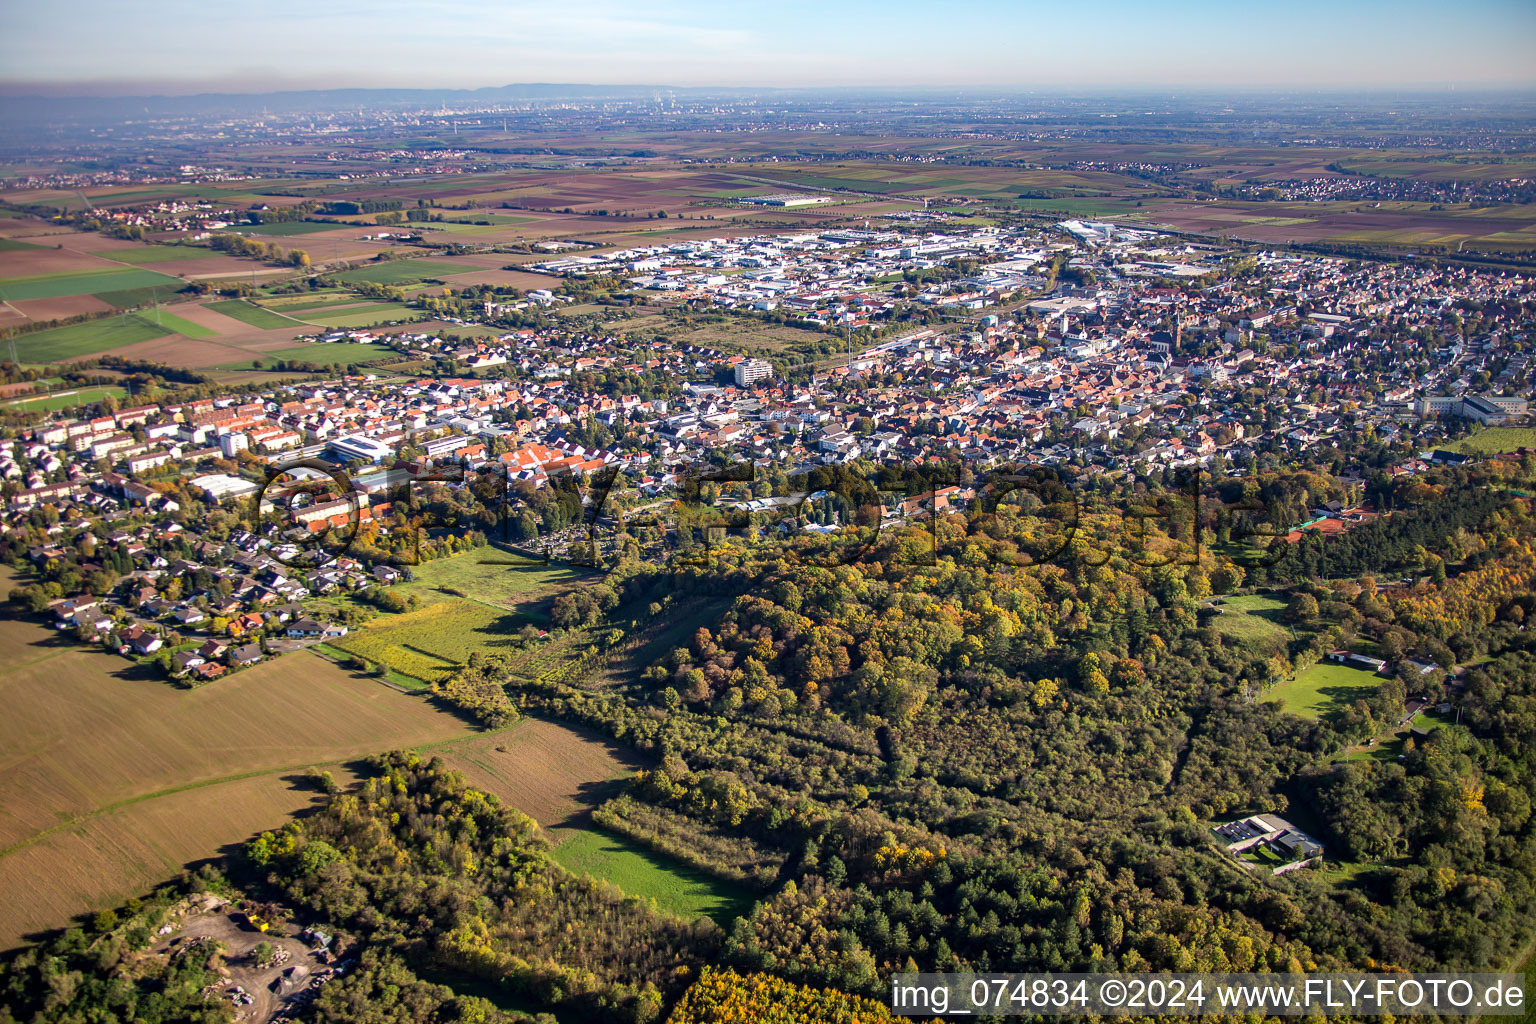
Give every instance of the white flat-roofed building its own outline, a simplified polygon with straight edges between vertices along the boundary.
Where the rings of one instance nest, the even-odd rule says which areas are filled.
[[[193,478],[189,481],[193,486],[203,489],[213,500],[220,501],[230,498],[246,497],[261,491],[261,485],[253,481],[226,474],[209,474]]]
[[[344,435],[331,439],[326,447],[335,454],[349,460],[353,459],[371,463],[380,461],[391,454],[394,449],[380,441],[360,435]]]
[[[830,201],[830,197],[803,194],[783,193],[746,197],[743,202],[755,205],[786,207],[793,207],[822,204]]]

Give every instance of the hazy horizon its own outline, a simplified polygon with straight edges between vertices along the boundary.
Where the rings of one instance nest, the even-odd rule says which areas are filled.
[[[966,0],[944,6],[858,0],[830,5],[791,0],[771,5],[755,1],[726,8],[696,0],[660,0],[641,9],[606,0],[571,11],[524,3],[451,0],[425,8],[394,1],[321,5],[275,0],[256,19],[248,9],[175,0],[127,7],[102,0],[62,0],[58,5],[11,10],[13,48],[0,88],[37,95],[176,95],[351,88],[477,89],[511,82],[661,88],[889,87],[1004,90],[1145,89],[1360,91],[1525,90],[1536,86],[1536,5],[1515,0],[1473,0],[1452,10],[1417,0],[1298,1],[1279,11],[1239,10],[1202,1],[1169,11],[1118,0],[1092,0],[1069,9],[1030,3]]]

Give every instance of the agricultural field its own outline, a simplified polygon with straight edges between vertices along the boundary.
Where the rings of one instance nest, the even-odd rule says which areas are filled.
[[[419,318],[421,314],[401,304],[388,302],[344,306],[303,313],[304,322],[314,325],[337,328],[359,328],[399,321],[408,321]]]
[[[524,719],[499,732],[445,746],[439,753],[449,765],[463,773],[472,786],[493,794],[535,819],[556,844],[574,836],[584,825],[588,810],[602,799],[603,786],[647,766],[632,751],[596,733],[583,729],[540,719]]]
[[[1465,438],[1444,446],[1448,450],[1471,455],[1488,455],[1516,451],[1522,448],[1536,449],[1536,428],[1499,426],[1482,429]]]
[[[164,310],[157,309],[139,314],[145,320],[167,328],[176,333],[189,338],[203,338],[216,336],[218,332],[206,326],[191,321]]]
[[[624,838],[589,829],[578,832],[555,847],[552,858],[568,870],[611,883],[628,896],[654,900],[660,910],[687,918],[708,916],[724,926],[750,909],[754,898],[744,888],[714,878],[648,850]]]
[[[239,299],[233,299],[207,303],[206,308],[254,327],[269,329],[298,326],[303,326],[302,322]]]
[[[151,271],[115,268],[81,272],[39,275],[28,277],[13,277],[0,280],[0,299],[11,301],[49,299],[80,295],[95,295],[151,289],[158,290],[162,297],[167,298],[186,285],[180,279]]]
[[[596,574],[568,566],[529,566],[498,564],[495,560],[507,560],[509,556],[492,547],[483,548],[425,562],[412,568],[414,581],[397,585],[395,589],[404,595],[416,594],[426,602],[458,597],[517,612],[526,617],[545,621],[547,617],[542,608],[530,607],[583,580],[598,578]]]
[[[211,250],[186,246],[153,245],[141,247],[132,247],[95,251],[90,254],[103,258],[135,265],[141,265],[168,262],[185,261],[207,257]]]
[[[19,336],[14,341],[17,357],[23,364],[44,364],[85,357],[136,343],[159,338],[172,333],[169,327],[158,325],[138,314],[104,318]]]
[[[386,261],[356,269],[328,275],[332,279],[346,283],[369,282],[388,285],[413,283],[429,279],[439,279],[474,268],[468,265],[428,259],[402,259]]]
[[[330,231],[350,226],[341,224],[304,221],[286,221],[259,225],[247,224],[237,225],[222,229],[227,232],[236,234],[281,237],[291,237]]]
[[[1278,701],[1284,710],[1307,719],[1333,718],[1356,700],[1371,696],[1377,688],[1381,679],[1370,671],[1327,662],[1319,662],[1294,678],[1274,685],[1262,694],[1264,701]]]
[[[1524,250],[1536,248],[1536,226],[1515,207],[1478,208],[1449,206],[1432,210],[1428,204],[1403,202],[1377,205],[1359,202],[1294,203],[1276,202],[1190,203],[1172,201],[1147,204],[1146,219],[1182,230],[1229,236],[1236,239],[1268,243],[1347,242],[1408,247],[1428,245],[1485,250]]]
[[[336,648],[387,666],[401,673],[429,683],[444,680],[476,650],[491,652],[512,645],[512,635],[526,623],[525,617],[504,613],[475,601],[447,599],[399,615],[386,615],[332,643]]]
[[[346,342],[314,342],[258,353],[262,361],[285,360],[311,362],[323,365],[343,365],[355,363],[370,363],[399,357],[398,352],[380,345]]]
[[[355,305],[360,301],[356,294],[332,292],[317,292],[295,299],[290,297],[263,299],[260,303],[263,307],[289,315],[299,312],[338,306]]]
[[[12,754],[0,793],[0,889],[13,897],[0,904],[0,946],[12,946],[25,931],[58,925],[73,914],[112,903],[157,884],[190,861],[211,856],[309,805],[316,794],[302,786],[304,769],[323,766],[345,777],[338,763],[386,749],[432,743],[475,735],[464,719],[304,652],[290,654],[191,691],[178,689],[122,658],[78,646],[39,623],[12,618],[0,620],[0,656],[8,666],[0,681],[7,713],[0,725],[0,742]],[[8,591],[14,575],[3,569],[0,584]]]

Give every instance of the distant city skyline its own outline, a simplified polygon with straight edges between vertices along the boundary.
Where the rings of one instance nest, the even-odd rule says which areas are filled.
[[[1173,8],[1115,0],[1088,0],[1072,5],[970,0],[935,5],[889,0],[747,2],[723,5],[694,0],[658,0],[641,6],[604,0],[568,6],[482,0],[447,0],[427,6],[396,1],[320,3],[277,0],[255,7],[173,0],[130,6],[103,0],[59,0],[51,5],[14,5],[7,13],[9,51],[0,86],[72,94],[234,92],[361,87],[473,88],[519,82],[708,87],[855,86],[1073,88],[1099,87],[1376,89],[1529,88],[1536,84],[1536,5],[1526,0],[1471,0],[1453,7],[1416,0],[1303,0],[1264,10],[1198,1]]]

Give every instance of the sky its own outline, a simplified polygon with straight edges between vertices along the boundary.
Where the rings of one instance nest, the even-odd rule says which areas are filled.
[[[928,4],[905,0],[576,0],[266,0],[252,5],[221,0],[4,0],[7,42],[0,84],[56,91],[173,93],[345,87],[478,87],[530,82],[755,87],[875,86],[1336,88],[1530,87],[1536,84],[1536,0],[1308,0],[1158,3],[1141,0],[934,0]]]

